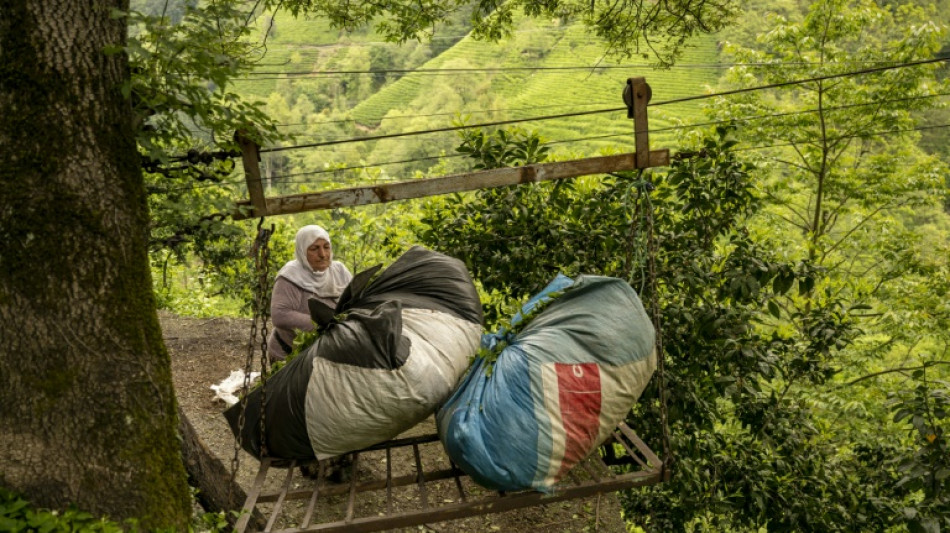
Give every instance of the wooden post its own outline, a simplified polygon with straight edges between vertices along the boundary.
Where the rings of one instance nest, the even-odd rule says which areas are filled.
[[[652,90],[643,77],[633,77],[628,79],[623,95],[624,101],[628,109],[628,118],[634,119],[634,127],[636,154],[636,168],[641,169],[650,167],[649,131],[648,124],[647,105],[652,95]]]
[[[234,138],[240,147],[242,152],[242,158],[248,192],[253,210],[252,217],[261,217],[267,215],[266,204],[262,185],[261,174],[259,165],[260,159],[260,146],[246,136],[241,130],[235,132]]]

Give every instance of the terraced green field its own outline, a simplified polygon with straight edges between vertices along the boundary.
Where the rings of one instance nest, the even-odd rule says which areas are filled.
[[[254,40],[261,41],[264,32],[270,32],[265,42],[267,55],[256,70],[260,72],[274,72],[297,73],[332,69],[338,67],[341,52],[346,53],[348,49],[378,47],[394,48],[401,45],[387,42],[373,30],[372,26],[349,32],[334,28],[324,19],[295,19],[289,12],[279,12],[275,15],[266,15],[257,18]],[[290,75],[252,77],[238,82],[238,90],[243,94],[263,99],[276,90],[280,81],[290,79],[294,83],[308,83],[309,77]],[[448,46],[464,36],[468,29],[448,28],[442,29],[442,34],[434,40],[437,46],[441,45]],[[429,44],[410,41],[400,46],[411,49],[428,48]]]
[[[588,36],[582,26],[542,26],[523,20],[520,33],[504,43],[487,43],[466,39],[421,67],[425,69],[509,67],[532,67],[553,68],[600,65],[611,67],[576,70],[558,70],[467,72],[439,75],[424,73],[408,75],[356,106],[351,113],[355,120],[379,133],[406,131],[406,119],[383,119],[388,116],[448,114],[429,118],[429,128],[450,126],[453,113],[468,116],[467,124],[579,112],[623,108],[622,91],[628,77],[644,76],[652,87],[654,103],[702,93],[715,82],[720,70],[709,66],[718,62],[718,55],[713,37],[697,40],[682,60],[683,68],[656,71],[645,62],[628,62],[621,68],[602,60],[603,42]],[[607,148],[629,149],[632,145],[632,122],[622,111],[526,122],[523,127],[536,130],[547,140],[557,142],[558,151],[575,155],[588,155]],[[650,130],[700,121],[700,103],[693,102],[650,107]],[[380,141],[374,152],[375,160],[399,157],[399,146],[406,142]],[[652,135],[651,146],[660,147],[673,142],[674,130],[665,130]],[[450,149],[456,141],[453,134],[441,134],[430,141],[433,148]]]
[[[644,76],[654,92],[650,111],[651,147],[673,147],[677,125],[701,122],[701,102],[661,105],[665,101],[704,93],[722,72],[715,37],[698,38],[673,70],[654,70],[645,59],[618,62],[604,58],[604,42],[589,35],[582,25],[521,18],[510,37],[498,43],[481,42],[462,35],[457,27],[445,29],[436,35],[447,49],[417,66],[419,71],[402,75],[365,99],[348,98],[349,112],[342,118],[354,121],[338,127],[332,137],[319,126],[310,128],[311,136],[301,136],[301,143],[339,138],[379,135],[450,127],[459,123],[472,124],[602,110],[596,114],[527,121],[517,125],[535,131],[552,144],[554,158],[586,157],[606,151],[633,149],[632,122],[623,109],[622,92],[628,77]],[[422,159],[408,165],[386,165],[376,179],[403,179],[413,172],[432,174],[466,169],[469,163],[457,157],[443,161],[438,169],[430,169],[440,154],[452,154],[460,139],[455,131],[311,149],[291,156],[295,171],[310,171],[327,162],[349,165]],[[300,21],[278,16],[276,30],[268,40],[268,54],[261,71],[293,72],[340,69],[342,54],[356,54],[359,48],[389,46],[370,30],[344,35],[317,21]],[[282,76],[286,78],[242,82],[238,87],[246,94],[265,98],[281,84],[292,84],[295,91],[326,92],[330,81],[312,76]]]

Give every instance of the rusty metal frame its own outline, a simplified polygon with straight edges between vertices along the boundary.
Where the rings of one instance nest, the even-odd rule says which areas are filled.
[[[306,479],[294,486],[296,466],[293,462],[286,470],[274,467],[269,459],[263,460],[235,530],[242,533],[247,529],[252,510],[258,511],[268,519],[263,531],[286,533],[322,532],[367,532],[432,523],[546,504],[658,483],[664,478],[663,463],[626,424],[621,423],[605,444],[569,472],[549,495],[533,491],[505,493],[481,489],[457,467],[426,469],[421,461],[420,446],[429,445],[441,446],[436,435],[396,439],[354,453],[350,482],[338,485],[328,484],[321,469],[316,481]],[[396,476],[393,472],[393,452],[410,448],[414,459],[412,473]],[[370,479],[357,475],[362,460],[385,462],[385,477]],[[394,496],[410,494],[418,504],[413,511],[393,512]],[[283,480],[277,490],[266,491],[264,487],[269,476],[272,482],[283,473]],[[447,500],[444,488],[434,486],[439,481],[454,487],[452,497]],[[373,499],[366,513],[367,502],[357,503],[364,497]],[[324,519],[328,512],[332,508],[336,517]],[[290,505],[290,502],[305,502],[305,505]]]

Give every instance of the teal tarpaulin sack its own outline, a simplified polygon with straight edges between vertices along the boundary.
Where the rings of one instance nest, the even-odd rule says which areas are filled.
[[[623,420],[644,389],[656,367],[654,329],[635,291],[621,279],[595,276],[579,276],[576,281],[561,274],[530,300],[511,320],[514,335],[504,330],[481,337],[482,351],[461,384],[437,413],[438,434],[450,459],[484,488],[511,491],[532,489],[548,493],[563,475],[606,440],[617,424]],[[497,353],[497,359],[491,364],[485,351]],[[528,323],[520,328],[523,317],[529,315]]]

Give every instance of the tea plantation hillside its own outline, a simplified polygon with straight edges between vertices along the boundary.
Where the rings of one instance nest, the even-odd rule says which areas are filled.
[[[645,76],[653,89],[653,104],[705,92],[722,72],[715,36],[696,39],[675,68],[664,70],[653,69],[646,58],[622,60],[604,57],[605,44],[579,24],[520,18],[510,36],[499,42],[482,42],[467,35],[467,19],[462,16],[436,31],[430,42],[385,43],[369,29],[344,34],[321,21],[296,20],[281,14],[259,18],[258,31],[268,31],[267,52],[257,71],[237,86],[245,94],[267,101],[270,114],[285,124],[285,131],[296,135],[293,144],[308,144],[341,139],[452,127],[462,122],[469,124],[624,108],[621,95],[627,77]],[[458,133],[448,132],[289,151],[265,157],[265,174],[277,176],[275,183],[288,192],[300,187],[324,186],[326,181],[380,180],[401,179],[418,171],[430,175],[467,169],[469,164],[453,152],[459,141]],[[632,123],[621,110],[522,123],[517,126],[536,131],[551,144],[554,158],[586,157],[607,150],[629,150],[632,146]],[[651,106],[652,147],[672,146],[677,125],[701,122],[700,102]],[[371,173],[361,168],[328,176],[328,170],[343,167],[370,167],[389,162]]]

